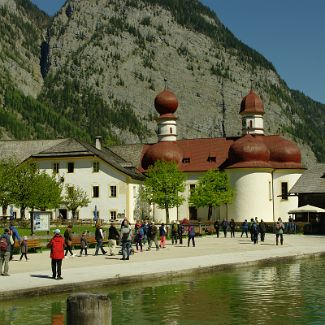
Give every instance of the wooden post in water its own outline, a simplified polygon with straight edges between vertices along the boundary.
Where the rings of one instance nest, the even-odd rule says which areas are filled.
[[[112,325],[112,308],[110,298],[106,295],[99,294],[81,293],[77,293],[69,296],[67,300],[67,325],[108,325]]]

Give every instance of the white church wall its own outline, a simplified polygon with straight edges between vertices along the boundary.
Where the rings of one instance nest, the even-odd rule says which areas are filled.
[[[274,210],[275,220],[277,220],[280,216],[283,221],[287,221],[289,216],[288,211],[294,209],[298,207],[298,196],[290,196],[286,199],[281,198],[282,190],[282,183],[287,183],[287,187],[288,191],[293,187],[302,174],[302,170],[285,170],[278,170],[274,171],[273,175],[274,181],[273,180],[274,194]]]
[[[273,205],[271,189],[272,179],[272,175],[270,170],[261,170],[257,171],[252,169],[246,169],[232,169],[226,170],[230,177],[231,185],[235,192],[233,202],[228,205],[227,214],[227,218],[229,221],[232,217],[237,222],[241,222],[245,219],[255,218],[262,219],[266,222],[270,222],[273,221]]]

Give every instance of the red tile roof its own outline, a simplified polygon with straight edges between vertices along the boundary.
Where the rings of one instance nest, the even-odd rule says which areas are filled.
[[[255,136],[256,140],[263,142],[270,152],[269,161],[258,160],[254,155],[252,160],[241,157],[237,159],[233,157],[229,157],[229,150],[232,144],[236,143],[238,139],[242,142],[244,137],[236,138],[204,138],[194,139],[178,140],[177,144],[183,153],[183,162],[179,164],[180,169],[185,172],[201,172],[218,168],[222,169],[229,168],[264,168],[287,169],[302,169],[300,151],[296,144],[277,135],[269,136]],[[143,147],[141,155],[141,162],[145,152],[153,145],[146,144]],[[141,172],[145,171],[140,165],[139,168]]]

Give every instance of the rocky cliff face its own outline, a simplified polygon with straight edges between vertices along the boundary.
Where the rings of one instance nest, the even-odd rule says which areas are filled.
[[[263,100],[265,107],[264,121],[266,134],[281,134],[292,137],[296,122],[301,122],[301,117],[296,113],[290,90],[286,86],[271,64],[260,55],[239,42],[221,23],[215,15],[195,0],[69,0],[53,20],[47,30],[43,28],[44,40],[41,59],[43,75],[47,78],[44,86],[40,73],[39,58],[42,41],[41,34],[42,28],[34,29],[36,48],[29,48],[23,33],[19,33],[14,44],[22,44],[17,51],[22,61],[0,58],[2,69],[8,71],[18,87],[28,94],[35,96],[53,106],[62,115],[73,120],[78,127],[92,131],[94,124],[100,132],[126,143],[156,141],[156,114],[153,103],[155,96],[167,85],[177,96],[180,104],[177,114],[178,138],[236,136],[241,134],[240,103],[252,86]],[[295,139],[301,147],[306,165],[315,162],[315,156],[307,144]],[[16,18],[30,24],[28,20],[15,5],[8,9],[8,1],[0,0],[6,3],[5,10],[14,14]],[[123,123],[117,118],[112,118],[112,110],[123,107]],[[2,20],[9,25],[14,25],[12,15],[7,13]],[[91,113],[92,103],[89,98],[99,100],[96,113]],[[128,121],[127,115],[132,116],[132,122]],[[4,47],[4,42],[0,42],[0,46]]]
[[[47,16],[35,7],[25,1],[5,0],[0,0],[0,28],[1,32],[0,47],[0,75],[1,79],[5,79],[9,78],[15,85],[18,89],[22,90],[24,94],[36,97],[41,91],[43,83],[43,79],[40,72],[39,58],[40,54],[40,46],[44,29],[49,20]]]

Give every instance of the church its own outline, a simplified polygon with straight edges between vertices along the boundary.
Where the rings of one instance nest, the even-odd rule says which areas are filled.
[[[235,195],[232,203],[214,208],[212,220],[233,219],[238,222],[255,217],[262,219],[266,222],[273,222],[279,218],[286,219],[289,210],[298,206],[297,197],[289,195],[289,191],[297,181],[304,170],[301,163],[301,153],[296,144],[278,135],[265,136],[263,123],[264,105],[259,96],[252,89],[242,100],[239,111],[242,119],[242,136],[227,138],[202,138],[177,140],[177,118],[175,114],[178,107],[178,100],[171,90],[165,89],[155,99],[155,107],[159,115],[158,122],[158,142],[154,144],[114,147],[110,149],[125,159],[132,162],[140,172],[145,173],[149,166],[154,164],[157,160],[172,161],[176,163],[181,171],[186,174],[186,189],[184,194],[187,199],[182,206],[170,210],[170,220],[181,220],[185,218],[202,221],[207,220],[208,208],[196,208],[189,206],[188,199],[191,191],[195,186],[200,176],[210,169],[224,170],[229,176]],[[165,211],[153,207],[153,214],[156,220],[165,221]]]
[[[124,215],[133,222],[144,214],[139,210],[139,189],[144,180],[146,170],[158,160],[173,161],[186,176],[185,200],[181,207],[170,209],[170,221],[188,219],[206,221],[209,208],[194,208],[189,205],[188,199],[199,178],[207,171],[211,169],[223,170],[228,174],[235,193],[233,202],[213,209],[212,220],[233,219],[238,222],[255,217],[271,223],[280,217],[286,220],[288,211],[298,207],[298,200],[296,196],[290,196],[289,192],[304,171],[301,162],[301,153],[296,144],[278,135],[265,135],[263,122],[264,106],[258,95],[252,90],[242,100],[239,110],[242,120],[242,135],[238,137],[215,138],[177,139],[177,117],[178,99],[172,91],[166,89],[156,96],[154,104],[159,116],[157,120],[158,128],[158,142],[151,144],[133,144],[104,148],[98,136],[94,146],[75,139],[38,140],[24,141],[0,141],[0,153],[2,158],[14,156],[20,161],[31,160],[38,164],[39,169],[57,177],[64,187],[77,186],[84,190],[92,201],[89,205],[78,210],[78,219],[92,219],[94,212],[104,221],[123,219]],[[149,213],[157,222],[165,222],[165,210],[152,206]],[[71,218],[71,214],[63,205],[51,213],[54,219],[60,215],[67,219]],[[19,208],[14,207],[14,214],[19,219]]]

